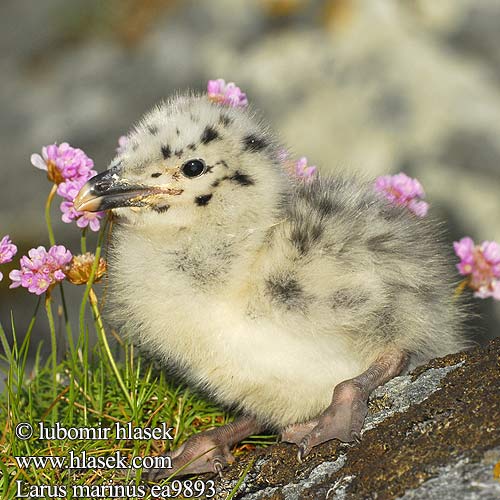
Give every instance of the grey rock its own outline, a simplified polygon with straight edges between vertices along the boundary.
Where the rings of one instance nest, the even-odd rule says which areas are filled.
[[[436,477],[425,482],[415,490],[409,491],[402,496],[400,500],[454,500],[458,499],[469,500],[497,500],[500,496],[500,481],[494,479],[491,469],[494,464],[493,460],[500,463],[500,448],[496,448],[485,453],[481,461],[473,464],[469,459],[463,459],[439,469]]]

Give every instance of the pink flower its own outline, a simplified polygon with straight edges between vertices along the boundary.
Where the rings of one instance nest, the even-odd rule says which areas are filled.
[[[84,185],[85,181],[68,181],[63,183],[59,184],[57,191],[58,194],[65,199],[60,205],[60,209],[62,213],[62,219],[64,223],[69,223],[76,221],[77,226],[83,229],[88,226],[92,231],[97,232],[100,228],[100,219],[106,214],[103,212],[97,212],[93,213],[77,211],[74,207],[74,200],[83,185]]]
[[[78,212],[82,214],[76,221],[77,226],[83,229],[88,226],[91,230],[95,232],[99,231],[100,227],[100,219],[104,216],[104,212]]]
[[[302,157],[296,162],[295,166],[294,173],[296,177],[301,178],[307,181],[312,180],[317,170],[317,166],[308,166],[306,157]]]
[[[11,271],[9,275],[12,281],[10,288],[16,288],[20,286],[27,288],[30,293],[34,293],[40,295],[65,278],[64,267],[71,261],[72,257],[71,252],[61,245],[54,245],[48,251],[42,246],[29,250],[28,256],[23,256],[20,260],[21,269]]]
[[[465,237],[454,243],[454,249],[456,254],[460,259],[457,268],[461,275],[469,276],[469,280],[468,285],[475,291],[474,296],[481,298],[493,297],[495,299],[500,300],[500,245],[495,242],[485,241],[480,245],[474,245],[474,241],[469,237]]]
[[[428,212],[429,204],[419,199],[425,197],[424,191],[419,181],[409,177],[404,173],[400,173],[395,175],[391,175],[381,176],[376,179],[375,186],[375,190],[383,195],[393,204],[397,206],[405,206],[416,215],[423,218]]]
[[[248,101],[245,93],[232,82],[226,83],[224,79],[208,80],[207,90],[209,99],[213,101],[228,105],[232,107],[244,107],[248,105]]]
[[[118,146],[116,149],[116,153],[121,154],[126,150],[129,140],[127,136],[120,136],[118,140]]]
[[[57,190],[57,194],[68,201],[72,201],[77,195],[81,188],[85,183],[87,181],[73,180],[69,180],[58,185]]]
[[[36,154],[31,154],[31,163],[36,167],[47,172],[48,179],[57,184],[67,181],[86,181],[97,173],[92,169],[94,165],[92,160],[80,149],[71,147],[68,143],[64,142],[59,145],[53,144],[46,146],[42,148],[42,155]]]
[[[17,252],[17,247],[13,244],[8,235],[5,235],[0,241],[0,264],[7,263],[11,261]],[[3,279],[3,275],[0,271],[0,281]]]

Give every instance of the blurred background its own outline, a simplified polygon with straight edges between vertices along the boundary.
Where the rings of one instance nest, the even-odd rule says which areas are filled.
[[[373,176],[401,171],[422,181],[433,216],[445,220],[450,242],[468,234],[476,240],[500,240],[500,6],[499,0],[160,0],[1,0],[0,9],[0,132],[1,168],[0,197],[0,237],[8,233],[23,253],[33,246],[48,245],[42,209],[51,186],[43,173],[30,165],[29,156],[47,144],[66,141],[84,150],[95,162],[96,170],[103,171],[114,154],[118,139],[151,105],[181,89],[205,90],[207,79],[221,78],[238,83],[298,157],[304,155],[323,172],[349,169]],[[19,332],[26,327],[37,299],[22,289],[8,291],[8,271],[17,265],[18,259],[2,267],[4,278],[0,285],[0,321],[9,330],[11,309]],[[499,334],[500,303],[476,299],[474,304],[481,316],[475,319],[471,330],[482,341]],[[58,200],[53,211],[56,239],[75,251],[79,249],[79,229],[59,221]],[[47,338],[47,320],[41,310],[34,332],[35,338]],[[82,291],[66,286],[70,303],[76,303]]]

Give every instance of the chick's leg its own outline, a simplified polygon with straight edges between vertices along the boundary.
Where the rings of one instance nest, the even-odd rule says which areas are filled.
[[[203,432],[199,434],[192,436],[175,451],[166,453],[165,457],[171,457],[172,468],[144,469],[143,478],[151,481],[166,478],[176,473],[176,476],[212,472],[220,473],[226,464],[232,463],[234,458],[230,452],[230,447],[252,434],[260,432],[262,428],[253,417],[241,417],[229,424]]]
[[[305,423],[295,424],[286,428],[282,434],[282,440],[296,443],[299,447],[299,459],[308,455],[313,447],[332,439],[338,439],[345,442],[349,442],[359,438],[367,411],[367,403],[369,395],[375,388],[401,373],[408,361],[408,355],[403,350],[391,349],[385,352],[364,372],[355,378],[347,380],[337,385],[334,389],[332,401],[328,408],[317,418]]]

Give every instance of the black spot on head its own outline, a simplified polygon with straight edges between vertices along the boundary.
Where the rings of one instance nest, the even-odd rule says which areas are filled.
[[[207,206],[210,201],[213,195],[214,194],[206,194],[208,195],[204,195],[198,196],[195,198],[195,201],[196,205],[201,206]]]
[[[135,151],[138,149],[139,145],[138,143],[133,143],[132,146],[132,150]]]
[[[196,145],[193,143],[191,143],[187,145],[187,148],[190,150],[194,151],[196,149]]]
[[[255,183],[254,179],[250,176],[239,171],[237,171],[230,177],[231,181],[235,182],[242,186],[250,186],[255,184]]]
[[[265,139],[254,134],[247,135],[243,139],[243,146],[244,151],[253,152],[258,152],[268,147],[268,143]]]
[[[217,131],[214,127],[210,126],[206,126],[202,134],[200,139],[203,144],[207,144],[214,140],[220,139],[219,133]]]
[[[153,178],[157,178],[161,176],[163,174],[160,172],[154,172],[156,173],[152,173],[151,176]]]
[[[270,297],[272,301],[284,306],[287,310],[298,309],[303,310],[307,307],[308,299],[296,277],[292,273],[284,271],[279,271],[267,277],[265,281],[266,292]]]
[[[162,205],[160,206],[152,206],[152,208],[155,212],[159,213],[163,213],[167,212],[170,207],[169,205]]]
[[[171,150],[169,145],[164,145],[161,147],[161,151],[164,159],[169,159],[171,156]]]
[[[225,127],[229,126],[233,121],[232,117],[231,119],[227,114],[222,113],[219,118],[219,123],[223,125]]]
[[[181,157],[183,153],[183,149],[178,149],[180,150],[177,150],[174,152],[175,156],[179,157],[177,158],[181,158]]]
[[[217,187],[223,181],[228,179],[230,177],[225,176],[224,177],[217,179],[216,180],[212,182],[211,186],[213,187]]]
[[[180,135],[180,131],[179,128],[176,127],[176,135],[179,136]]]
[[[148,130],[151,135],[157,135],[159,130],[157,126],[153,125],[149,125],[151,126],[148,126]]]
[[[229,168],[228,163],[223,160],[221,160],[217,162],[216,161],[215,165],[219,165],[219,164],[224,166],[225,168]]]

